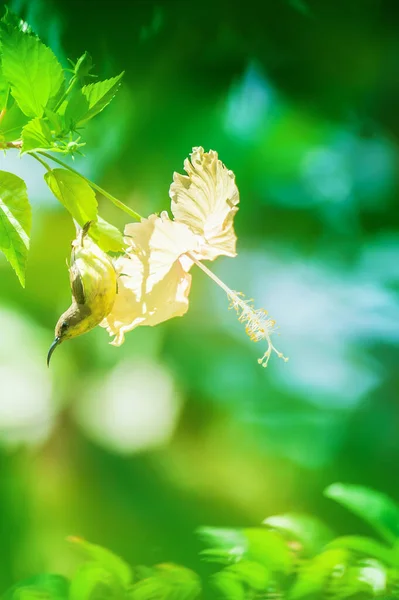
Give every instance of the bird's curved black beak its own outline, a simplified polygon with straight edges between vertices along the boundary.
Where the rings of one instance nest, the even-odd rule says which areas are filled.
[[[49,366],[51,357],[56,347],[60,344],[61,340],[61,338],[60,337],[56,337],[53,342],[49,350],[47,357],[47,366]]]

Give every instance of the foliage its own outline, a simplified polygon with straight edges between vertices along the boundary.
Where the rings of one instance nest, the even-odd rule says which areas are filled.
[[[31,225],[31,209],[28,200],[26,186],[23,180],[11,173],[0,171],[0,248],[7,258],[17,274],[22,284],[24,284],[26,262],[29,245],[29,237]]]
[[[27,295],[20,299],[11,271],[3,264],[3,319],[3,365],[9,352],[9,375],[3,370],[2,406],[11,405],[22,416],[11,423],[22,441],[30,436],[28,399],[47,397],[40,387],[52,380],[55,402],[63,407],[62,423],[41,452],[29,453],[17,463],[9,451],[2,461],[2,590],[19,575],[44,570],[65,572],[60,547],[51,541],[76,530],[128,557],[132,565],[141,560],[149,564],[162,560],[146,549],[161,546],[166,556],[187,565],[181,555],[192,548],[178,529],[190,531],[199,523],[257,523],[261,515],[314,506],[313,491],[332,471],[347,480],[366,481],[398,493],[394,471],[398,456],[396,409],[397,290],[396,145],[395,61],[397,38],[390,11],[380,11],[372,1],[326,11],[324,3],[309,3],[314,18],[305,20],[280,9],[295,2],[267,3],[255,12],[232,6],[221,14],[205,3],[193,14],[172,3],[158,3],[161,24],[141,46],[136,41],[141,27],[151,25],[151,3],[116,4],[111,10],[94,6],[90,19],[74,19],[75,5],[62,2],[61,19],[77,28],[63,33],[62,44],[68,56],[77,56],[87,46],[103,64],[101,80],[113,76],[129,65],[127,92],[106,111],[106,136],[96,128],[87,172],[133,196],[145,213],[163,207],[161,185],[192,140],[221,150],[232,164],[240,164],[236,174],[249,210],[241,222],[240,279],[265,295],[282,294],[281,313],[293,330],[299,347],[288,374],[271,373],[267,381],[254,373],[235,332],[218,313],[216,297],[200,291],[201,281],[196,282],[197,307],[190,323],[138,333],[117,357],[94,336],[91,348],[85,338],[66,351],[58,370],[35,381],[29,360],[44,352],[43,327],[49,327],[67,292],[64,249],[70,246],[66,210],[43,206],[34,216],[37,240],[30,257]],[[128,375],[140,358],[157,364],[148,377],[154,385],[160,369],[167,372],[182,397],[184,414],[155,456],[135,430],[87,417],[78,421],[71,405],[83,411],[93,395],[93,413],[104,411],[102,400],[125,376],[126,406],[139,394]],[[26,126],[26,143],[47,150],[49,122],[53,132],[62,132],[64,116],[47,107],[35,123],[14,103],[2,120],[4,141],[14,142]],[[367,543],[362,536],[329,537],[320,533],[321,543],[308,534],[306,561],[318,554],[317,548],[330,542],[355,552]],[[298,538],[314,526],[289,513],[280,533]],[[367,555],[392,565],[390,547],[369,538]],[[30,324],[34,345],[9,317],[10,304],[20,321]],[[90,85],[90,60],[80,59],[79,86]],[[49,21],[42,19],[43,38],[57,46],[48,2]],[[157,392],[153,384],[143,401],[150,422]],[[18,404],[18,383],[26,380],[26,403]],[[348,526],[349,516],[337,529],[340,536],[357,530]],[[17,163],[18,148],[8,148],[6,159]],[[5,415],[2,420],[3,436],[13,437]],[[224,262],[219,273],[231,277],[234,268]],[[47,411],[36,411],[33,423],[47,420]],[[27,177],[30,201],[41,201],[39,188],[36,199]],[[371,558],[363,575],[377,572]],[[28,153],[20,164],[35,164]],[[104,424],[93,435],[92,422]],[[135,418],[144,432],[147,422]],[[11,354],[17,339],[21,349]],[[263,501],[274,508],[260,510]],[[100,59],[109,47],[109,60]],[[112,211],[103,215],[114,223]],[[288,509],[287,495],[295,501]]]
[[[88,83],[93,76],[91,56],[86,51],[73,65],[72,71],[64,69],[50,48],[43,44],[26,23],[7,10],[0,23],[1,58],[0,79],[0,147],[5,152],[19,150],[21,155],[26,154],[42,163],[46,169],[45,180],[50,189],[81,226],[92,220],[93,227],[90,233],[103,250],[117,252],[123,249],[122,235],[116,228],[98,217],[96,195],[86,180],[67,165],[62,169],[51,169],[44,160],[43,153],[52,152],[73,157],[86,144],[81,141],[83,127],[109,104],[119,88],[124,73],[107,80]],[[30,239],[31,211],[24,182],[10,173],[0,172],[1,195],[0,214],[0,249],[5,255],[24,286]]]
[[[165,210],[146,219],[52,154],[57,153],[75,155],[83,145],[79,130],[111,102],[120,85],[123,73],[110,79],[88,84],[84,81],[91,76],[92,62],[87,52],[73,65],[72,76],[68,82],[61,65],[51,50],[44,45],[25,22],[7,11],[0,24],[2,113],[0,119],[15,107],[28,121],[23,120],[19,138],[9,141],[4,137],[0,145],[5,151],[19,149],[21,155],[31,156],[46,169],[44,180],[53,194],[72,216],[79,232],[72,248],[79,246],[83,251],[80,261],[76,252],[72,252],[70,271],[73,304],[60,318],[56,327],[54,342],[48,353],[48,365],[54,349],[65,340],[82,335],[99,325],[114,337],[112,344],[119,347],[124,341],[125,334],[139,326],[154,326],[188,311],[192,275],[189,270],[195,264],[227,294],[228,299],[247,335],[255,343],[266,342],[266,350],[257,361],[266,368],[272,353],[287,362],[288,358],[274,346],[271,338],[276,329],[276,323],[264,308],[255,308],[252,302],[223,283],[202,261],[212,261],[221,256],[236,257],[236,237],[233,221],[240,201],[234,173],[223,164],[215,150],[206,151],[200,146],[194,146],[189,159],[184,162],[185,175],[175,173],[169,191],[173,220]],[[0,246],[24,286],[29,240],[31,211],[23,181],[3,172],[1,217],[5,224],[0,232]],[[124,241],[118,230],[98,217],[98,204],[95,189],[140,223],[126,224]],[[103,277],[101,269],[94,278],[92,252],[113,274],[110,281]],[[110,251],[125,255],[118,258],[105,256]],[[64,168],[51,168],[47,160],[53,161]],[[87,236],[97,242],[94,246]]]
[[[317,600],[323,598],[338,600],[366,600],[374,598],[399,599],[399,535],[381,542],[373,538],[354,536],[331,538],[332,532],[320,521],[307,515],[294,514],[269,517],[260,528],[226,529],[202,526],[197,533],[206,546],[200,557],[213,568],[204,582],[191,569],[171,563],[163,563],[151,567],[137,566],[131,569],[124,561],[110,551],[77,538],[70,538],[71,543],[87,558],[68,583],[60,574],[41,575],[18,584],[1,597],[6,600],[45,598],[59,600],[193,600],[202,597],[218,598],[222,600],[254,600],[258,599]],[[342,484],[329,486],[325,493],[368,521],[370,512],[374,514],[373,525],[378,532],[383,531],[386,511],[393,515],[399,508],[391,499],[365,487]],[[392,532],[399,526],[398,516],[391,519]],[[378,515],[374,512],[377,501],[379,508]]]

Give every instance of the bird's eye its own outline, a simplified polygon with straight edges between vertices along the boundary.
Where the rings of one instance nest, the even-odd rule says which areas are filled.
[[[61,325],[61,331],[63,332],[67,329],[68,325],[67,321],[63,321]]]

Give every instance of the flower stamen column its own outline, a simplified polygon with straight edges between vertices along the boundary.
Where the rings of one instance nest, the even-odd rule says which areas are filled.
[[[258,359],[258,363],[265,367],[267,367],[272,352],[276,352],[277,356],[287,362],[288,358],[278,351],[272,342],[271,335],[276,332],[275,325],[275,321],[269,318],[266,310],[253,308],[251,300],[244,300],[245,296],[232,290],[209,269],[203,264],[191,253],[187,253],[188,257],[209,277],[220,287],[225,291],[230,301],[230,308],[233,308],[237,313],[239,322],[244,324],[246,333],[253,342],[266,341],[268,345],[266,351],[262,357]]]

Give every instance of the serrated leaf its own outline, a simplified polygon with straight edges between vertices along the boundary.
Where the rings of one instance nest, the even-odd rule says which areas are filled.
[[[0,171],[0,249],[4,254],[16,273],[23,287],[25,284],[25,271],[29,246],[29,239],[31,227],[31,208],[29,202],[25,183],[22,179],[11,173]]]
[[[79,548],[85,556],[112,574],[123,587],[127,587],[130,583],[132,578],[132,571],[128,564],[122,559],[107,549],[97,545],[92,544],[80,538],[69,538],[69,541]]]
[[[31,151],[51,149],[53,145],[53,140],[51,131],[48,125],[44,120],[37,117],[31,120],[22,130],[22,138],[23,146],[22,144],[21,154]]]
[[[30,117],[42,117],[45,108],[51,99],[58,94],[65,81],[62,67],[51,50],[40,41],[37,37],[29,35],[19,30],[15,29],[11,31],[3,31],[2,38],[2,70],[5,78],[11,86],[11,92],[23,113]]]
[[[58,200],[62,203],[79,225],[83,226],[89,221],[97,220],[97,202],[94,191],[81,177],[65,169],[54,169],[46,172],[44,177],[47,184]]]
[[[84,120],[90,119],[100,112],[111,102],[119,88],[124,74],[124,71],[117,76],[103,81],[101,81],[87,85],[82,88],[82,92],[89,104],[89,112],[85,115]]]
[[[387,496],[381,493],[365,487],[349,484],[337,483],[328,487],[324,492],[325,496],[338,502],[365,521],[369,523],[387,542],[393,544],[399,537],[399,506]]]
[[[23,127],[28,123],[28,117],[23,113],[14,101],[10,108],[4,109],[3,115],[0,120],[0,141],[5,142],[9,142],[20,139],[21,137]]]
[[[103,251],[108,252],[123,252],[126,247],[122,233],[114,226],[98,216],[97,221],[90,226],[89,234]]]
[[[87,85],[80,89],[74,91],[71,95],[65,108],[65,121],[69,128],[74,128],[80,126],[95,116],[105,108],[112,100],[120,86],[124,71],[121,74],[113,78],[103,81]]]
[[[246,557],[268,567],[273,570],[287,574],[292,570],[292,559],[290,551],[284,539],[276,533],[262,528],[248,528],[243,531],[248,541],[248,549],[246,553]]]
[[[113,573],[102,565],[95,562],[88,562],[80,567],[75,574],[70,585],[70,589],[69,600],[110,600],[119,598],[123,589],[120,583]]]
[[[286,514],[273,516],[268,518],[263,521],[264,524],[272,528],[281,532],[285,535],[294,539],[301,543],[305,555],[313,555],[320,551],[333,537],[333,533],[330,528],[315,517],[307,515],[291,513],[293,514]]]

